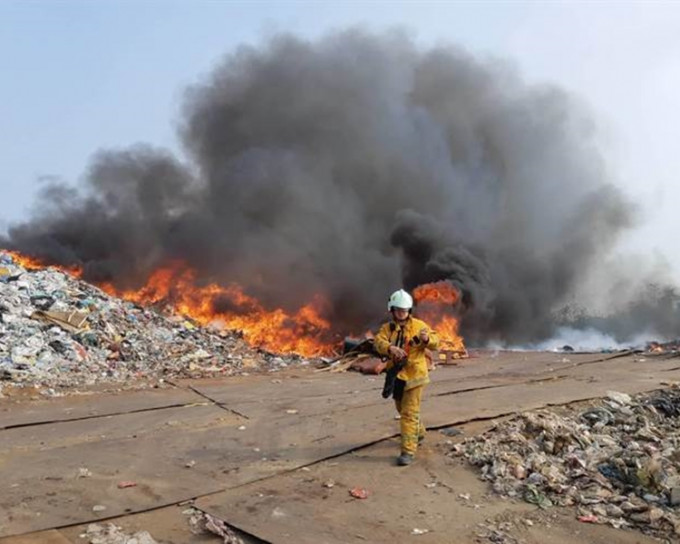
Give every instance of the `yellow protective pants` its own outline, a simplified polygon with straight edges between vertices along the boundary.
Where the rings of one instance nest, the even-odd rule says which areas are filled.
[[[396,408],[401,417],[400,421],[401,441],[401,453],[415,455],[418,445],[419,438],[424,438],[426,433],[425,427],[421,420],[420,413],[420,408],[424,386],[419,386],[409,390],[404,391],[401,399],[395,399]]]

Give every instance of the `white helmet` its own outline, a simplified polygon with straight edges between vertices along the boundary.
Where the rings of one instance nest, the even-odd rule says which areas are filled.
[[[410,310],[413,306],[413,300],[410,294],[402,289],[394,292],[390,297],[388,303],[388,311],[392,311],[393,308],[398,308]]]

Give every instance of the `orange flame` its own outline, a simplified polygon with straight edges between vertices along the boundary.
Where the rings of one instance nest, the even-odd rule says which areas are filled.
[[[325,298],[318,296],[292,314],[287,313],[282,309],[265,309],[258,300],[244,293],[238,285],[221,286],[216,284],[198,285],[193,271],[178,262],[159,269],[152,273],[145,285],[140,290],[121,290],[108,282],[98,282],[98,287],[108,294],[142,305],[164,304],[171,307],[180,314],[191,318],[202,325],[217,324],[226,329],[241,331],[249,343],[277,353],[296,353],[305,357],[321,356],[332,352],[331,324],[321,316],[326,304]],[[9,250],[1,250],[12,257],[13,261],[28,270],[36,270],[51,266],[81,279],[83,267],[50,265],[41,260]],[[222,302],[231,309],[221,311],[215,307]]]
[[[181,262],[176,262],[153,272],[144,286],[137,290],[122,290],[107,282],[99,282],[98,286],[108,294],[142,305],[164,304],[202,325],[217,324],[225,329],[241,331],[248,343],[278,353],[295,353],[307,357],[327,355],[333,351],[334,340],[330,323],[322,317],[327,307],[327,302],[323,296],[318,295],[294,312],[289,313],[280,308],[267,309],[255,298],[246,294],[238,284],[231,284],[224,286],[213,283],[201,286],[197,281],[194,272]],[[466,354],[463,338],[459,334],[459,322],[455,315],[454,307],[460,297],[459,291],[447,281],[420,285],[413,292],[418,305],[418,314],[439,332],[443,349]],[[23,255],[15,251],[2,250],[18,264],[29,270],[35,270],[50,266],[79,278],[83,275],[83,267],[49,265],[39,259]]]
[[[27,256],[25,256],[15,251],[7,250],[2,250],[2,253],[9,255],[15,263],[19,264],[19,265],[28,270],[34,270],[46,267],[42,262],[37,259]]]
[[[463,339],[459,334],[459,321],[455,315],[455,305],[460,297],[460,292],[451,283],[444,281],[420,285],[413,290],[414,297],[418,305],[418,315],[438,332],[443,349],[460,352],[466,351]]]
[[[321,316],[326,301],[319,295],[295,312],[290,314],[279,308],[265,309],[257,299],[248,295],[236,284],[221,286],[214,283],[202,286],[197,284],[194,272],[177,262],[169,266],[158,269],[150,276],[145,286],[136,291],[119,291],[111,284],[100,284],[101,289],[110,294],[143,305],[150,305],[163,302],[172,305],[179,313],[190,317],[202,325],[219,324],[228,329],[241,331],[249,343],[277,353],[295,353],[308,357],[325,355],[331,351],[329,344],[331,324]],[[221,305],[229,306],[229,310],[220,309]]]
[[[15,251],[11,250],[0,249],[0,252],[9,255],[13,261],[27,270],[36,270],[49,267],[52,267],[79,278],[82,277],[83,272],[82,267],[75,265],[70,266],[50,265],[39,259],[21,254]]]

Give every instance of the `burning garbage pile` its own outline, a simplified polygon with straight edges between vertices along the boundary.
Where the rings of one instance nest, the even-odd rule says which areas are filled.
[[[613,525],[618,528],[632,526],[657,536],[680,535],[680,419],[680,388],[666,390],[634,397],[611,391],[606,399],[583,411],[571,408],[563,415],[545,410],[523,414],[499,425],[480,436],[470,438],[454,446],[451,455],[462,456],[472,464],[481,468],[481,478],[492,483],[493,490],[501,495],[521,498],[542,508],[553,506],[577,506],[579,521]]]
[[[212,283],[200,285],[191,269],[179,262],[153,271],[143,288],[132,291],[120,290],[110,283],[104,283],[99,286],[108,293],[143,306],[157,306],[174,308],[180,314],[189,316],[199,324],[230,330],[241,331],[248,343],[277,353],[294,353],[309,357],[316,357],[333,352],[333,338],[330,323],[320,315],[324,304],[323,297],[317,296],[308,304],[301,306],[296,312],[288,313],[281,308],[265,309],[257,299],[247,295],[236,283],[225,286]]]
[[[28,269],[19,264],[16,254],[0,253],[0,384],[28,385],[32,384],[50,387],[72,387],[107,382],[182,376],[190,377],[234,374],[255,368],[276,369],[301,358],[295,355],[284,358],[251,347],[237,332],[198,326],[196,321],[179,314],[159,312],[113,296],[56,268]]]
[[[107,282],[96,286],[80,280],[83,271],[76,267],[44,267],[41,262],[14,252],[0,252],[0,379],[17,384],[37,384],[49,387],[92,385],[101,382],[164,377],[228,375],[253,368],[274,369],[310,357],[333,355],[335,344],[330,324],[321,316],[322,296],[289,315],[280,309],[267,310],[255,299],[245,294],[236,286],[198,285],[190,269],[177,264],[158,269],[139,290],[124,291]],[[444,361],[468,355],[458,332],[458,320],[451,314],[458,293],[447,281],[418,287],[416,295],[431,322],[441,330]],[[342,361],[361,359],[372,352],[371,340],[367,339],[360,350],[352,350]]]

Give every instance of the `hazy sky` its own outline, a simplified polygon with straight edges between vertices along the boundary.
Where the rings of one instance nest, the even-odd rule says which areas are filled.
[[[456,43],[479,55],[503,57],[513,62],[529,82],[557,84],[579,95],[588,104],[600,126],[602,150],[621,185],[641,207],[643,224],[629,240],[626,247],[656,253],[670,262],[680,281],[680,253],[675,239],[680,221],[677,210],[680,199],[680,103],[680,2],[489,2],[375,2],[155,1],[17,1],[0,1],[0,150],[0,229],[26,216],[41,178],[55,176],[74,182],[83,174],[92,153],[101,147],[123,147],[140,141],[178,149],[174,128],[184,87],[203,78],[221,56],[243,43],[257,43],[275,31],[288,31],[311,38],[355,24],[377,30],[398,26],[408,29],[418,44]]]

